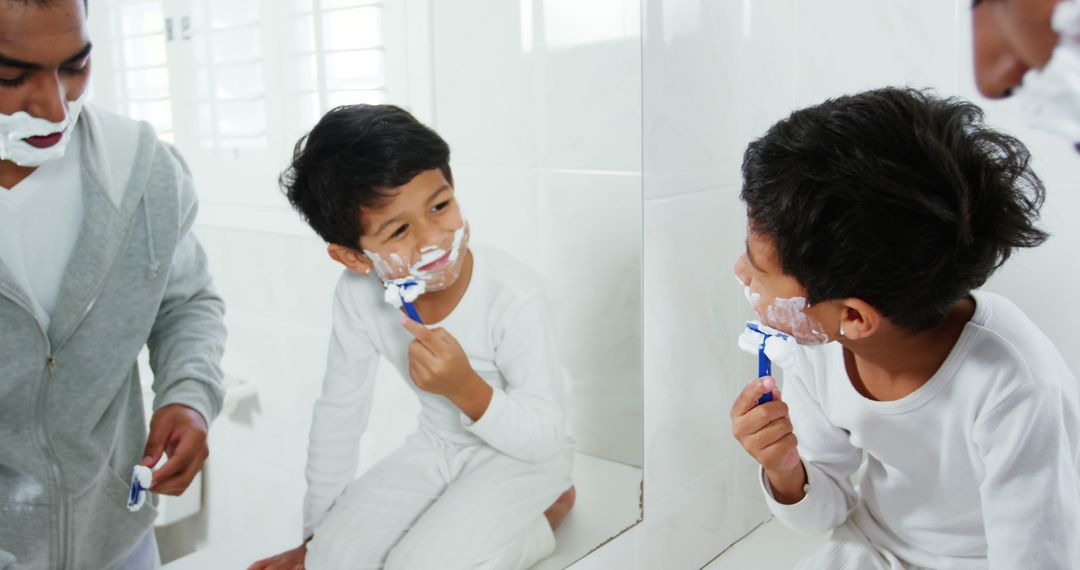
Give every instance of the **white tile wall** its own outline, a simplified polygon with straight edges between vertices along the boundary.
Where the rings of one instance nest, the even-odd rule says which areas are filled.
[[[543,87],[537,98],[541,120],[538,124],[538,160],[545,168],[596,171],[614,171],[639,174],[641,170],[641,78],[640,9],[636,0],[594,0],[587,2],[572,0],[545,0],[536,4],[544,13],[535,50]],[[636,194],[640,197],[640,182]]]
[[[797,0],[795,4],[796,22],[795,68],[797,107],[815,104],[830,96],[890,85],[909,85],[915,87],[935,87],[945,92],[955,92],[957,83],[958,12],[969,10],[971,4],[934,0],[918,0],[898,3],[852,0],[831,0],[820,2]]]
[[[731,56],[739,28],[735,2],[694,2],[683,0],[646,0],[643,4],[643,107],[644,166],[647,179],[644,192],[647,200],[708,189],[735,180],[741,152],[734,137],[733,124],[736,85],[732,80],[738,61]]]
[[[542,273],[554,305],[556,334],[576,388],[572,408],[579,451],[632,465],[642,465],[641,340],[641,126],[639,10],[635,0],[604,0],[586,5],[559,0],[469,0],[463,3],[433,3],[434,25],[435,127],[451,144],[456,185],[473,228],[474,242],[504,249],[529,262]]]
[[[541,203],[537,214],[541,224],[542,254],[538,261],[548,278],[547,289],[555,306],[554,325],[561,352],[575,383],[571,410],[578,450],[629,465],[642,466],[642,327],[641,310],[642,252],[641,173],[620,174],[549,170],[540,173]]]
[[[731,459],[737,450],[737,443],[730,437],[729,394],[737,393],[740,385],[753,374],[753,359],[743,357],[734,342],[751,313],[730,271],[737,252],[742,246],[742,216],[734,186],[723,187],[673,198],[646,201],[646,246],[645,317],[646,361],[646,507],[657,503],[720,464],[731,466]]]
[[[532,3],[488,0],[463,0],[457,3],[432,2],[435,93],[435,120],[439,133],[452,144],[452,164],[459,167],[470,164],[536,167],[537,107],[540,85],[535,53],[522,50],[522,17],[532,17],[521,12]]]

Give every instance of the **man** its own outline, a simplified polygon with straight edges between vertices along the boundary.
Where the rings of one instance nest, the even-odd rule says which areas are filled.
[[[0,0],[0,443],[0,568],[145,568],[159,565],[151,526],[157,511],[149,504],[132,513],[126,507],[132,470],[136,464],[155,466],[164,454],[169,459],[154,473],[151,492],[178,496],[187,488],[207,457],[207,425],[220,410],[223,396],[220,363],[224,343],[223,302],[213,290],[204,252],[190,231],[197,207],[191,176],[176,150],[158,140],[150,127],[85,105],[91,61],[84,0]],[[147,437],[135,355],[148,344],[154,373],[154,412]]]
[[[1025,118],[1033,126],[1057,133],[1076,143],[1080,143],[1080,4],[1074,0],[974,0],[972,13],[975,75],[978,89],[985,97],[1000,98],[1015,95],[1020,101]]]

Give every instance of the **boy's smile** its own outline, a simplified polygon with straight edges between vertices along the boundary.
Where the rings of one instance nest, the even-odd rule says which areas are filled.
[[[447,250],[443,256],[428,264],[420,267],[420,271],[427,272],[431,272],[441,268],[449,262],[451,255],[451,251]]]

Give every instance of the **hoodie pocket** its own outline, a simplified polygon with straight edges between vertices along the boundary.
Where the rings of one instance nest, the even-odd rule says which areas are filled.
[[[71,555],[74,568],[115,568],[126,560],[145,533],[152,530],[152,524],[157,515],[157,510],[149,499],[138,512],[128,512],[127,504],[131,483],[106,468],[93,486],[86,493],[74,499],[72,509]]]

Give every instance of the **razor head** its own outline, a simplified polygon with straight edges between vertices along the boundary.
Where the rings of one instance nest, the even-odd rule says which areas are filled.
[[[419,296],[425,292],[425,283],[411,276],[410,276],[403,278],[385,282],[385,288],[384,300],[395,307],[400,308],[404,305],[413,303]]]
[[[766,338],[775,336],[786,339],[790,336],[783,332],[765,325],[757,321],[749,321],[745,324],[747,329],[762,335]]]
[[[147,498],[148,490],[152,482],[152,472],[150,468],[142,465],[136,465],[133,469],[127,507],[130,512],[135,512],[141,509],[145,503]]]

